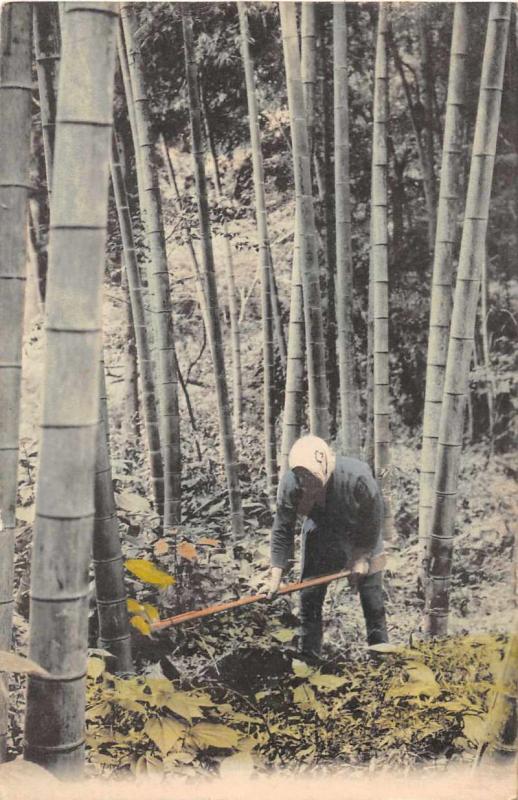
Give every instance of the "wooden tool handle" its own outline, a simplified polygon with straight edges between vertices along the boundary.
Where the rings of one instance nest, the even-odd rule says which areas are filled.
[[[267,599],[267,594],[263,593],[243,597],[239,599],[220,604],[214,605],[201,609],[193,610],[152,623],[150,627],[152,631],[158,631],[190,621],[244,606]],[[295,582],[283,585],[277,591],[276,595],[284,595],[293,593],[304,589],[326,584],[332,581],[347,577],[351,574],[349,570],[309,579],[299,582]]]

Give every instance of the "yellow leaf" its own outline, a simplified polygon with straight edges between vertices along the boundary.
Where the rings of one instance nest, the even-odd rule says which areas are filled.
[[[130,613],[142,613],[143,607],[138,601],[132,598],[127,598],[127,608]]]
[[[104,659],[97,657],[93,656],[88,658],[87,667],[87,675],[95,680],[102,675],[106,667]]]
[[[149,623],[146,622],[142,616],[132,616],[129,621],[132,625],[144,635],[149,636],[151,635],[151,631]]]
[[[135,493],[127,492],[122,492],[115,495],[117,507],[129,513],[149,513],[151,510],[151,506],[147,498]]]
[[[185,725],[179,721],[167,718],[152,718],[147,721],[143,731],[156,745],[164,756],[173,748],[182,737],[187,729]]]
[[[154,584],[163,587],[173,584],[175,581],[173,577],[167,573],[160,570],[147,560],[141,559],[130,559],[125,562],[125,567],[138,578],[144,582]]]
[[[465,714],[463,718],[463,735],[470,743],[472,745],[476,747],[484,741],[486,730],[486,722],[485,718],[469,714]]]
[[[142,607],[149,621],[153,622],[159,619],[160,615],[158,609],[154,606],[148,603],[144,603]]]
[[[219,546],[219,542],[216,540],[211,538],[205,537],[203,537],[198,540],[197,544],[199,545],[203,545],[214,546],[214,547]]]
[[[224,778],[231,777],[238,775],[241,777],[250,775],[253,773],[255,764],[253,756],[248,752],[239,752],[223,759],[220,763],[220,776]]]
[[[283,628],[284,629],[279,629],[273,632],[272,635],[276,640],[282,643],[291,642],[293,638],[297,635],[295,630]]]
[[[292,669],[295,676],[301,678],[305,678],[309,676],[314,672],[313,668],[303,661],[297,659],[293,659],[292,664]]]
[[[155,544],[153,549],[156,556],[161,556],[167,554],[170,548],[169,543],[163,538],[158,540]]]
[[[204,722],[198,724],[191,728],[190,733],[196,744],[202,749],[209,747],[219,748],[223,749],[234,748],[238,746],[239,733],[235,730],[225,725]]]
[[[195,546],[191,543],[187,542],[183,542],[178,545],[178,555],[187,560],[191,561],[195,561],[197,557],[197,552]]]
[[[317,672],[309,678],[309,682],[323,692],[335,690],[339,688],[348,682],[348,678],[327,674],[321,674]]]
[[[170,692],[166,695],[164,694],[161,705],[168,708],[179,716],[191,722],[193,717],[203,717],[203,713],[198,702],[193,698],[186,694],[181,692]]]

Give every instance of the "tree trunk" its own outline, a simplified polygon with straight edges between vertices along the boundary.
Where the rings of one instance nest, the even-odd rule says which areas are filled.
[[[336,307],[340,384],[341,436],[343,450],[349,456],[359,458],[360,452],[358,402],[355,372],[353,317],[353,275],[351,233],[351,211],[349,157],[349,121],[346,6],[344,2],[338,2],[333,5],[334,90],[335,124],[335,177],[336,261]]]
[[[242,423],[243,396],[239,318],[232,251],[226,219],[223,219],[223,228],[226,274],[232,348],[232,363],[233,413],[234,428],[238,430]],[[223,194],[216,147],[209,120],[206,104],[204,103],[203,113],[207,132],[207,137],[214,167],[214,175],[217,199],[221,201]]]
[[[439,431],[434,489],[435,495],[431,518],[430,560],[426,604],[426,629],[430,635],[444,635],[447,630],[449,606],[449,587],[452,557],[456,499],[465,405],[473,346],[476,311],[479,292],[482,261],[485,256],[485,243],[499,120],[510,12],[510,4],[494,2],[490,7],[477,116],[454,301]]]
[[[148,445],[151,481],[156,512],[161,518],[163,514],[164,492],[164,482],[156,401],[150,348],[145,316],[143,293],[135,248],[129,204],[119,156],[119,151],[114,137],[112,142],[111,159],[110,163],[112,183],[123,247],[123,263],[126,271],[135,337],[140,377],[143,415]]]
[[[95,513],[93,539],[93,560],[96,588],[96,597],[99,625],[98,646],[109,651],[115,658],[114,668],[110,664],[110,671],[123,672],[131,672],[133,668],[130,633],[124,577],[123,558],[114,496],[108,439],[109,424],[104,363],[101,359],[100,370],[100,396],[95,475]]]
[[[300,271],[300,254],[301,238],[299,234],[299,221],[297,216],[295,223],[295,229],[291,287],[290,316],[289,320],[287,362],[284,409],[282,430],[281,453],[281,473],[288,469],[288,458],[291,447],[300,436],[303,416],[304,343],[305,333],[304,327],[303,296],[302,281]]]
[[[310,418],[310,431],[326,440],[329,435],[329,421],[325,350],[319,276],[316,234],[308,140],[298,45],[295,6],[294,2],[282,2],[280,6],[281,24],[288,93],[293,153],[296,202],[300,215],[301,256],[300,260],[304,299]]]
[[[213,360],[218,406],[221,436],[230,501],[233,537],[235,544],[241,543],[244,535],[244,522],[232,424],[228,396],[215,273],[206,185],[202,139],[200,107],[197,76],[197,67],[193,53],[192,23],[189,6],[185,4],[182,8],[182,16],[191,127],[193,163],[195,175],[198,204],[202,253],[204,265],[205,291],[207,306],[208,336]]]
[[[181,472],[180,427],[178,400],[178,381],[174,343],[173,320],[170,296],[170,286],[156,158],[156,149],[151,137],[151,128],[147,92],[144,82],[140,49],[136,41],[135,34],[137,22],[133,4],[124,4],[121,9],[126,44],[133,97],[139,155],[137,159],[140,206],[149,247],[151,260],[148,264],[148,282],[152,307],[151,311],[158,372],[158,397],[160,438],[164,478],[164,533],[179,524],[181,517]]]
[[[107,215],[109,155],[112,118],[114,60],[117,13],[115,3],[66,3],[56,129],[49,278],[46,309],[46,374],[31,583],[30,657],[50,673],[50,677],[29,676],[25,730],[25,757],[61,774],[81,772],[84,759],[84,720],[89,586],[88,582],[94,507],[94,474],[99,395],[99,363],[101,354],[102,292]]]
[[[437,226],[432,277],[431,302],[421,460],[419,508],[420,580],[424,582],[427,569],[427,551],[429,544],[431,512],[433,505],[437,447],[452,304],[452,291],[454,260],[454,250],[457,237],[463,161],[462,156],[465,131],[465,99],[466,63],[468,48],[468,6],[463,3],[455,3],[451,48],[450,67],[444,137]]]
[[[31,6],[27,3],[6,3],[1,12],[0,88],[0,209],[0,239],[2,250],[0,265],[0,552],[0,650],[9,650],[11,646],[13,600],[15,520],[18,464],[22,347],[26,277],[27,245],[26,230],[28,207],[32,84],[31,73]],[[7,730],[7,692],[3,692],[4,677],[0,676],[0,761],[5,761]]]
[[[267,489],[271,504],[275,502],[275,489],[277,481],[277,463],[275,429],[275,422],[273,410],[274,363],[271,280],[270,257],[270,247],[266,209],[263,165],[253,63],[250,55],[247,13],[243,3],[238,3],[241,39],[241,48],[245,74],[253,165],[253,173],[255,193],[255,208],[259,245],[259,256],[261,271],[261,293],[263,349],[264,391],[263,405],[264,423],[264,437]]]
[[[482,354],[488,412],[489,453],[491,457],[494,453],[494,434],[495,412],[496,384],[494,375],[491,364],[491,359],[489,341],[487,320],[488,316],[488,254],[486,249],[485,256],[482,263],[481,286],[480,319],[480,329],[482,341]]]
[[[388,206],[387,187],[388,157],[387,146],[388,96],[387,45],[388,6],[383,2],[378,5],[379,12],[376,54],[373,120],[372,179],[371,192],[371,257],[372,279],[373,357],[374,466],[384,499],[384,538],[392,539],[393,525],[389,493],[390,487],[387,473],[390,467],[390,442],[389,344],[388,331],[389,314],[388,293],[388,236],[387,213]]]

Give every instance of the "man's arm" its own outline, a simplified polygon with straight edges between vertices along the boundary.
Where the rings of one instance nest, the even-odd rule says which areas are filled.
[[[382,522],[382,499],[378,488],[373,479],[368,481],[364,476],[359,476],[354,489],[354,497],[357,503],[357,526],[352,538],[355,560],[363,558],[369,559],[379,538]]]

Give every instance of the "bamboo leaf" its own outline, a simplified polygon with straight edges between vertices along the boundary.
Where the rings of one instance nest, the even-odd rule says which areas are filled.
[[[278,629],[272,633],[273,638],[282,643],[291,642],[296,635],[296,631],[292,629],[282,628],[283,629]]]
[[[239,732],[227,726],[215,723],[202,722],[192,727],[190,732],[196,744],[202,749],[209,747],[219,748],[223,749],[234,748],[238,747]]]
[[[212,546],[216,547],[219,546],[219,542],[216,540],[211,538],[205,537],[203,537],[198,540],[198,545],[205,545]]]
[[[160,618],[159,610],[154,605],[147,603],[143,603],[143,610],[147,617],[150,622],[154,622]]]
[[[104,659],[100,658],[96,656],[91,656],[93,657],[88,658],[87,665],[87,675],[94,680],[100,677],[105,670],[106,666]]]
[[[484,740],[486,725],[486,721],[484,717],[477,716],[470,714],[465,714],[463,718],[463,735],[473,746],[477,746],[483,742]]]
[[[138,578],[144,582],[154,584],[163,587],[173,584],[175,581],[172,576],[156,567],[150,562],[144,559],[130,559],[125,562],[125,567]]]
[[[134,614],[142,613],[143,607],[138,601],[132,598],[127,598],[127,608],[130,613],[136,613]]]
[[[309,678],[309,682],[323,692],[336,690],[348,682],[348,678],[346,677],[327,674],[321,674],[317,672]]]
[[[50,674],[35,662],[19,654],[5,651],[0,651],[0,672],[4,672],[22,674],[35,674],[44,676]]]
[[[168,553],[170,548],[169,544],[166,539],[161,538],[155,544],[153,549],[156,556],[162,556]]]
[[[187,729],[185,725],[179,721],[167,718],[152,718],[147,721],[143,731],[159,749],[162,755],[167,755],[183,736]]]
[[[248,776],[252,774],[254,770],[255,764],[253,756],[249,752],[243,751],[245,752],[238,752],[223,759],[220,763],[219,771],[221,777],[225,778],[234,776],[236,773],[240,776]]]
[[[293,659],[292,664],[292,669],[295,676],[300,678],[304,678],[308,677],[314,673],[314,669],[307,664],[303,661],[297,659]]]
[[[115,495],[116,503],[118,508],[129,513],[149,513],[151,510],[151,506],[147,498],[135,493],[129,492],[123,492]]]

